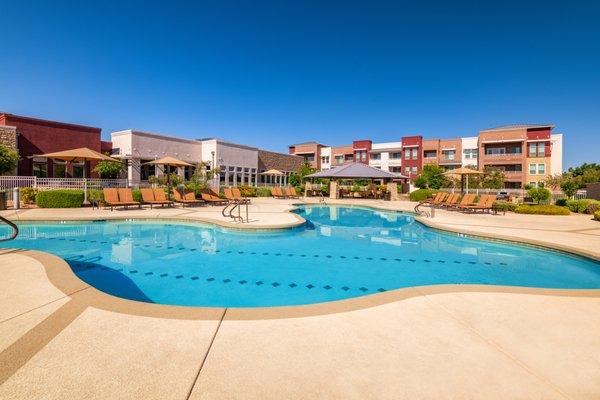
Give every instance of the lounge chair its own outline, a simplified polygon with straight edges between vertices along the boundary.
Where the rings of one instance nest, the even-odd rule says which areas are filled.
[[[453,193],[449,195],[448,196],[444,202],[440,203],[440,206],[443,207],[452,207],[458,204],[458,202],[460,195],[457,193]]]
[[[223,205],[227,204],[228,200],[222,199],[219,197],[214,195],[212,191],[209,189],[205,189],[201,191],[201,194],[202,200],[209,204],[216,205]]]
[[[137,205],[139,209],[140,207],[141,209],[141,203],[134,200],[133,196],[132,189],[126,188],[120,188],[118,189],[119,201],[120,201],[124,204],[126,208],[130,205]]]
[[[160,188],[155,188],[154,190],[153,188],[153,193],[155,201],[162,202],[169,205],[169,206],[173,206],[173,202],[167,199],[164,189]]]
[[[147,204],[149,204],[151,209],[153,208],[153,205],[161,205],[162,208],[165,205],[172,206],[173,202],[166,200],[157,200],[154,193],[154,190],[149,188],[142,188],[140,190],[142,197],[143,202]],[[164,191],[161,189],[159,189],[163,194],[164,196]]]
[[[240,202],[246,204],[250,204],[250,198],[241,196],[241,190],[240,192],[239,188],[235,187],[236,188],[232,188],[231,191],[235,199]]]
[[[226,199],[227,200],[232,203],[237,203],[239,202],[235,197],[231,188],[224,188],[223,191],[224,195]]]
[[[475,198],[475,194],[469,193],[464,195],[459,203],[449,207],[448,208],[453,210],[458,209],[465,206],[473,205],[473,202]]]
[[[284,194],[289,198],[298,199],[299,197],[296,192],[295,188],[291,186],[289,186],[285,188],[285,192],[282,194]]]
[[[489,212],[492,211],[492,206],[496,199],[496,195],[482,195],[480,198],[478,203],[474,205],[468,205],[460,208],[465,211],[471,211],[473,212],[480,211],[484,212],[485,211]]]
[[[177,203],[181,204],[184,208],[186,204],[189,205],[197,205],[203,203],[203,201],[201,200],[196,199],[193,191],[186,191],[186,192],[182,194],[177,188],[173,188],[173,192],[174,200]]]
[[[119,200],[118,190],[116,189],[104,188],[103,191],[104,201],[105,205],[110,207],[111,211],[113,211],[113,208],[116,207],[123,206],[123,207],[127,206],[127,204]]]
[[[283,199],[287,198],[287,196],[283,194],[283,193],[280,187],[272,187],[271,190],[272,195],[274,198]]]

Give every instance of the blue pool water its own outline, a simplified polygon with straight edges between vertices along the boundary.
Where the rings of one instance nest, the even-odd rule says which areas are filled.
[[[600,288],[600,264],[584,258],[536,248],[470,238],[427,228],[406,214],[336,206],[301,206],[296,212],[308,221],[304,227],[274,232],[241,232],[203,225],[154,221],[129,221],[50,224],[22,224],[19,238],[2,246],[42,250],[63,257],[81,279],[103,291],[120,297],[142,301],[176,305],[246,307],[308,304],[362,296],[404,287],[437,284],[480,284],[556,288]]]

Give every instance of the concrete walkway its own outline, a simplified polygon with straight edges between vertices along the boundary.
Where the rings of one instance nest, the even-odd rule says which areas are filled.
[[[600,296],[569,291],[549,291],[494,287],[478,288],[435,287],[403,289],[401,293],[383,293],[395,300],[375,301],[373,296],[362,298],[363,306],[347,311],[333,305],[328,313],[307,314],[268,310],[249,319],[242,309],[205,309],[144,305],[102,295],[75,277],[56,287],[54,275],[65,265],[59,258],[22,251],[0,252],[0,399],[283,399],[600,399]],[[582,216],[556,217],[512,215],[498,216],[476,216],[439,212],[434,220],[440,227],[478,230],[483,234],[499,234],[556,243],[567,241],[584,252],[600,251],[600,224]],[[257,198],[251,212],[254,227],[279,226],[299,223],[288,211],[292,202]],[[168,217],[219,220],[219,208],[215,209],[116,211],[111,214],[129,218]],[[17,213],[2,212],[15,219],[78,219],[92,210],[23,210]],[[362,205],[411,210],[412,203],[354,202]],[[108,218],[110,211],[94,210],[94,219]]]

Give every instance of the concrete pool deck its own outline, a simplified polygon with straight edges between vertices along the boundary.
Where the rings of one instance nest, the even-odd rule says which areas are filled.
[[[254,312],[236,309],[170,307],[132,302],[103,294],[76,278],[60,258],[38,252],[3,250],[0,255],[0,372],[0,399],[44,398],[197,399],[331,398],[424,399],[600,399],[600,292],[447,285],[404,289],[356,299],[308,307],[264,309]],[[441,228],[463,230],[475,233],[540,241],[547,245],[566,245],[592,255],[600,255],[600,224],[585,216],[556,217],[515,215],[491,216],[438,212],[433,220]],[[168,218],[221,221],[220,207],[194,209],[108,211],[100,210],[37,210],[5,211],[0,214],[14,220],[78,219],[92,213],[93,219],[120,218]],[[300,221],[287,211],[295,201],[256,198],[249,212],[254,228],[291,226]],[[412,211],[413,202],[345,201],[339,202]]]

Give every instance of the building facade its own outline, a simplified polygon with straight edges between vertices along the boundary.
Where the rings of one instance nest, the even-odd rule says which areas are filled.
[[[3,133],[1,137],[5,139],[14,134],[14,141],[20,158],[15,174],[27,176],[67,178],[74,177],[83,177],[83,164],[67,163],[36,156],[41,154],[84,147],[100,152],[110,150],[111,143],[101,141],[101,128],[47,120],[5,113],[0,113],[0,129]],[[87,177],[97,177],[93,170],[95,163],[90,161],[87,166]]]
[[[397,173],[401,173],[414,179],[419,175],[424,165],[437,164],[448,170],[464,166],[469,166],[483,171],[487,168],[502,170],[505,175],[504,188],[520,188],[528,184],[535,187],[549,176],[562,173],[562,134],[553,134],[553,125],[542,125],[525,124],[521,125],[509,125],[483,130],[476,136],[447,139],[425,139],[419,135],[402,137],[398,142],[375,143],[367,139],[353,141],[351,145],[332,147],[315,142],[303,143],[289,146],[289,153],[301,156],[314,167],[321,170],[335,167],[350,162],[364,162],[374,167]]]
[[[176,172],[187,179],[193,174],[196,167],[201,163],[208,170],[217,169],[213,184],[215,186],[226,186],[272,184],[286,184],[290,174],[297,171],[304,159],[299,156],[272,152],[253,147],[228,142],[213,138],[191,140],[153,133],[131,130],[117,131],[111,134],[113,151],[111,156],[125,160],[127,167],[127,178],[132,182],[148,180],[151,175],[159,176],[164,173],[161,166],[145,165],[150,161],[168,156],[176,158],[193,165],[195,167],[178,168]],[[262,173],[270,169],[277,169],[285,174],[276,180]]]

